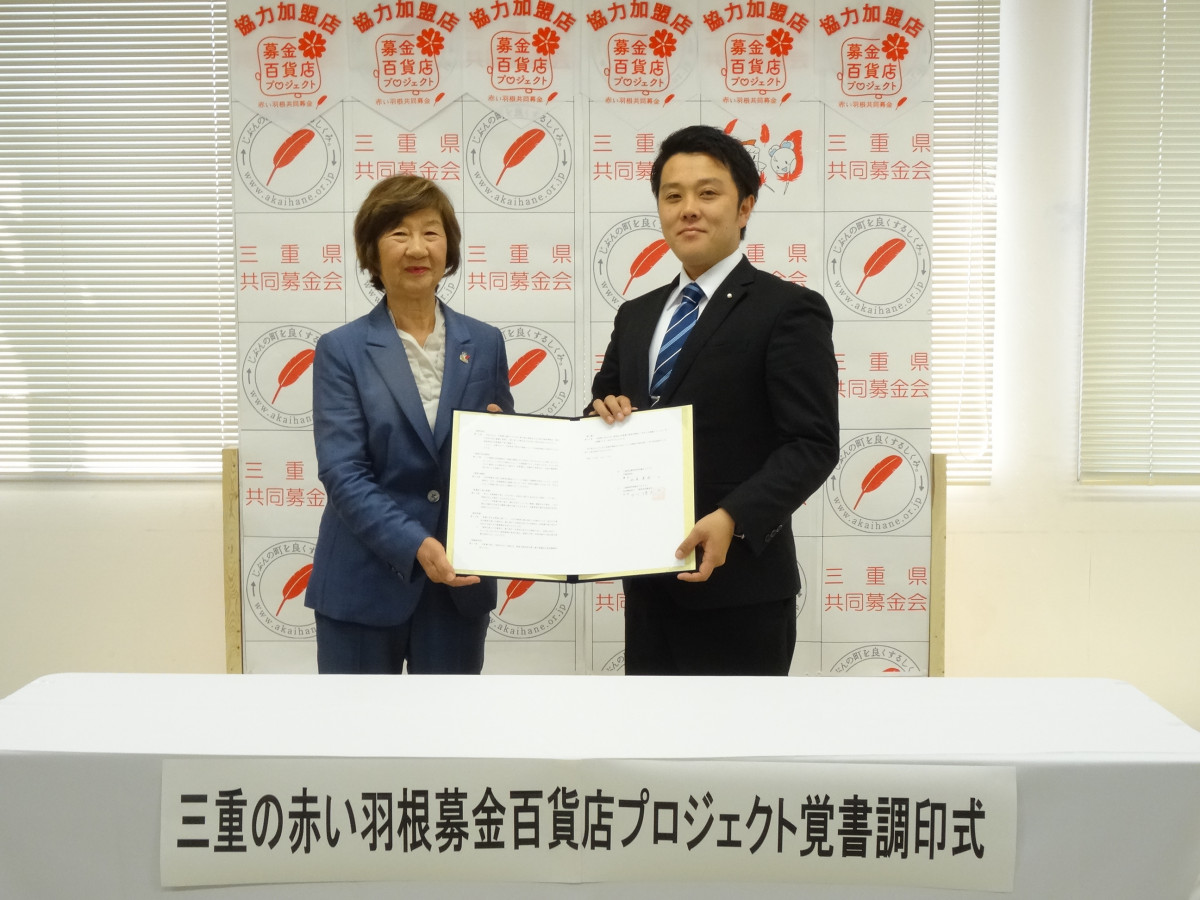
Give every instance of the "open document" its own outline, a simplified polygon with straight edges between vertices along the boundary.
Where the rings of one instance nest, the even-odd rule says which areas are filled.
[[[447,551],[457,573],[558,581],[605,580],[629,575],[695,570],[695,553],[679,561],[674,551],[694,525],[692,407],[682,406],[636,412],[611,426],[598,417],[572,419],[455,411]]]

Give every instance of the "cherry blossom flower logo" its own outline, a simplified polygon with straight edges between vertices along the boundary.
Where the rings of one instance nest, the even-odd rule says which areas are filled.
[[[777,57],[784,57],[790,54],[793,44],[793,39],[791,35],[783,29],[775,29],[767,36],[766,41],[767,46],[771,54]]]
[[[882,48],[887,58],[894,61],[901,61],[907,56],[909,45],[906,39],[901,35],[897,33],[893,33],[883,40]]]
[[[299,47],[304,57],[308,59],[319,59],[324,55],[326,48],[326,42],[323,36],[316,31],[308,31],[303,34],[299,40]]]
[[[532,41],[537,52],[545,56],[551,56],[555,54],[560,40],[556,32],[547,26],[538,30],[534,35]]]
[[[672,34],[665,29],[661,29],[651,35],[649,43],[654,55],[661,58],[668,58],[672,56],[676,48],[676,40]]]
[[[417,42],[418,47],[422,54],[426,56],[433,57],[439,56],[444,46],[444,39],[441,33],[431,27],[422,31],[418,37]]]

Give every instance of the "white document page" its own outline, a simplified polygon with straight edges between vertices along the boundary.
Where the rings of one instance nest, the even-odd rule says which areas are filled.
[[[584,580],[638,573],[694,570],[694,556],[678,561],[673,554],[694,523],[690,406],[639,412],[610,426],[597,416],[574,420],[512,415],[456,412],[448,551],[456,572],[560,580],[575,576]]]

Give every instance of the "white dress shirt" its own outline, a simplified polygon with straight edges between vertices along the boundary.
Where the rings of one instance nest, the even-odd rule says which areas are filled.
[[[431,431],[434,427],[437,415],[444,372],[445,337],[445,324],[439,301],[435,303],[435,325],[422,347],[410,333],[397,327],[397,332],[402,341],[413,376],[416,383]]]

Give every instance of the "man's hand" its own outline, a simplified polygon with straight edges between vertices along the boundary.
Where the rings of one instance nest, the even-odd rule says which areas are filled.
[[[457,576],[449,561],[447,554],[442,544],[433,537],[426,537],[418,549],[417,554],[417,560],[422,567],[431,582],[445,584],[451,587],[461,587],[479,583],[481,579],[477,576]]]
[[[724,564],[735,529],[735,521],[722,507],[718,509],[700,519],[676,551],[676,558],[683,559],[695,548],[701,548],[699,568],[697,572],[684,572],[677,575],[678,580],[693,582],[704,582],[710,577],[714,569]]]
[[[623,395],[617,396],[609,395],[602,399],[594,399],[591,412],[601,417],[609,424],[622,420],[631,414],[637,408],[633,408],[628,397]]]

